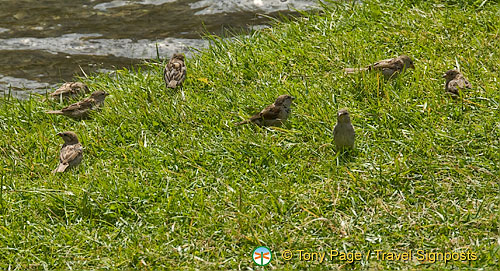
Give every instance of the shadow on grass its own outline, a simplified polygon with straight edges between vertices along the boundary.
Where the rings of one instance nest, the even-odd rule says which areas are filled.
[[[355,162],[358,151],[355,149],[352,150],[348,149],[343,149],[345,150],[336,151],[335,159],[336,163],[337,166],[341,166],[349,164]]]

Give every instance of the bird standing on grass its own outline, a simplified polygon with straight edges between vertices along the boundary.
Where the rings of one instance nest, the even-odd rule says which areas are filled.
[[[64,172],[68,168],[74,167],[81,163],[83,156],[83,150],[82,146],[79,142],[77,135],[74,132],[69,131],[63,132],[56,134],[64,140],[64,144],[62,146],[59,157],[60,158],[60,162],[57,168],[53,170],[53,173]]]
[[[56,90],[48,95],[54,99],[68,99],[76,96],[83,95],[89,92],[88,88],[84,83],[80,82],[67,82],[62,85]]]
[[[184,61],[184,55],[177,53],[172,56],[169,62],[165,67],[164,72],[164,78],[167,88],[171,88],[174,89],[179,86],[182,86],[183,82],[185,79],[187,70]]]
[[[59,110],[51,111],[47,111],[46,113],[50,114],[54,114],[63,115],[75,119],[79,120],[88,118],[90,112],[99,108],[103,106],[105,98],[109,94],[103,91],[97,91],[93,92],[89,98],[86,98],[76,103],[70,105]]]
[[[355,132],[353,127],[351,123],[350,115],[346,109],[342,109],[338,111],[337,118],[337,123],[334,129],[334,140],[336,147],[337,151],[348,149],[353,149],[355,141]]]
[[[358,72],[363,71],[375,71],[380,72],[384,75],[385,79],[389,79],[397,77],[401,73],[406,70],[412,68],[414,69],[414,64],[410,57],[406,55],[402,55],[395,58],[382,60],[364,68],[345,68],[344,71],[349,74]]]
[[[445,86],[445,90],[453,95],[458,95],[460,94],[460,90],[465,89],[465,88],[470,89],[472,86],[468,80],[463,76],[463,74],[456,70],[452,69],[453,70],[449,70],[442,76],[444,77],[446,81]]]
[[[284,121],[289,117],[291,110],[291,106],[292,102],[295,98],[289,95],[280,95],[274,103],[268,106],[260,112],[256,114],[249,119],[238,123],[235,125],[240,125],[248,123],[254,123],[260,126],[281,126]]]

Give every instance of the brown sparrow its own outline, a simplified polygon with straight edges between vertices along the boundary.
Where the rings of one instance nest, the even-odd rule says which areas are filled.
[[[351,123],[350,116],[346,109],[342,109],[338,111],[337,118],[337,123],[334,129],[334,140],[336,147],[337,151],[345,149],[353,149],[355,141],[355,132],[353,127]]]
[[[69,82],[65,83],[56,90],[48,95],[54,99],[68,99],[72,97],[77,96],[88,93],[89,91],[88,87],[83,83],[79,82]]]
[[[85,119],[89,117],[89,113],[93,110],[95,110],[103,106],[105,97],[109,95],[109,94],[103,91],[97,91],[93,92],[89,98],[86,98],[76,103],[70,105],[59,110],[51,111],[47,111],[46,113],[50,114],[54,114],[63,115],[75,119],[79,120],[81,119]]]
[[[185,79],[187,70],[184,61],[184,55],[177,53],[172,56],[169,62],[165,67],[164,72],[164,78],[167,88],[171,88],[174,89],[178,86],[182,86],[183,82]]]
[[[268,106],[260,112],[256,114],[249,119],[235,124],[240,125],[248,123],[254,123],[260,126],[275,126],[279,127],[287,119],[290,114],[292,101],[296,98],[289,95],[280,95],[274,103]]]
[[[63,132],[56,134],[64,139],[64,143],[62,146],[59,157],[60,158],[60,162],[57,168],[53,170],[53,173],[64,172],[68,168],[76,166],[80,163],[83,157],[83,149],[81,144],[79,143],[77,135],[74,132],[69,131]]]
[[[355,73],[361,71],[375,71],[380,72],[384,75],[385,79],[395,78],[400,73],[406,70],[414,67],[413,61],[409,57],[405,55],[400,56],[395,58],[382,60],[364,68],[346,68],[343,70],[347,73]]]
[[[450,93],[455,95],[459,95],[461,89],[466,89],[464,88],[470,89],[472,86],[468,80],[463,76],[463,74],[456,70],[452,69],[453,70],[449,70],[442,76],[444,77],[446,81],[445,86],[445,90]]]

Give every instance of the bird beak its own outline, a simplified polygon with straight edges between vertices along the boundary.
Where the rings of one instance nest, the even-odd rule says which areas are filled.
[[[105,96],[109,96],[111,94],[109,93],[105,93]]]
[[[60,132],[55,135],[59,136],[62,136],[64,134]]]
[[[295,97],[291,96],[291,99],[293,100],[297,99]]]
[[[442,78],[446,78],[446,74],[445,73],[442,77]]]

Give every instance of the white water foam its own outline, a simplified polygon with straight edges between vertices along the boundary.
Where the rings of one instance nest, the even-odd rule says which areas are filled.
[[[292,10],[296,9],[300,10],[311,9],[316,5],[317,1],[313,0],[254,0],[250,1],[246,0],[221,0],[217,1],[211,0],[202,0],[188,5],[193,9],[201,9],[194,14],[197,15],[207,15],[223,13],[242,12],[254,12],[269,13],[279,11]]]

